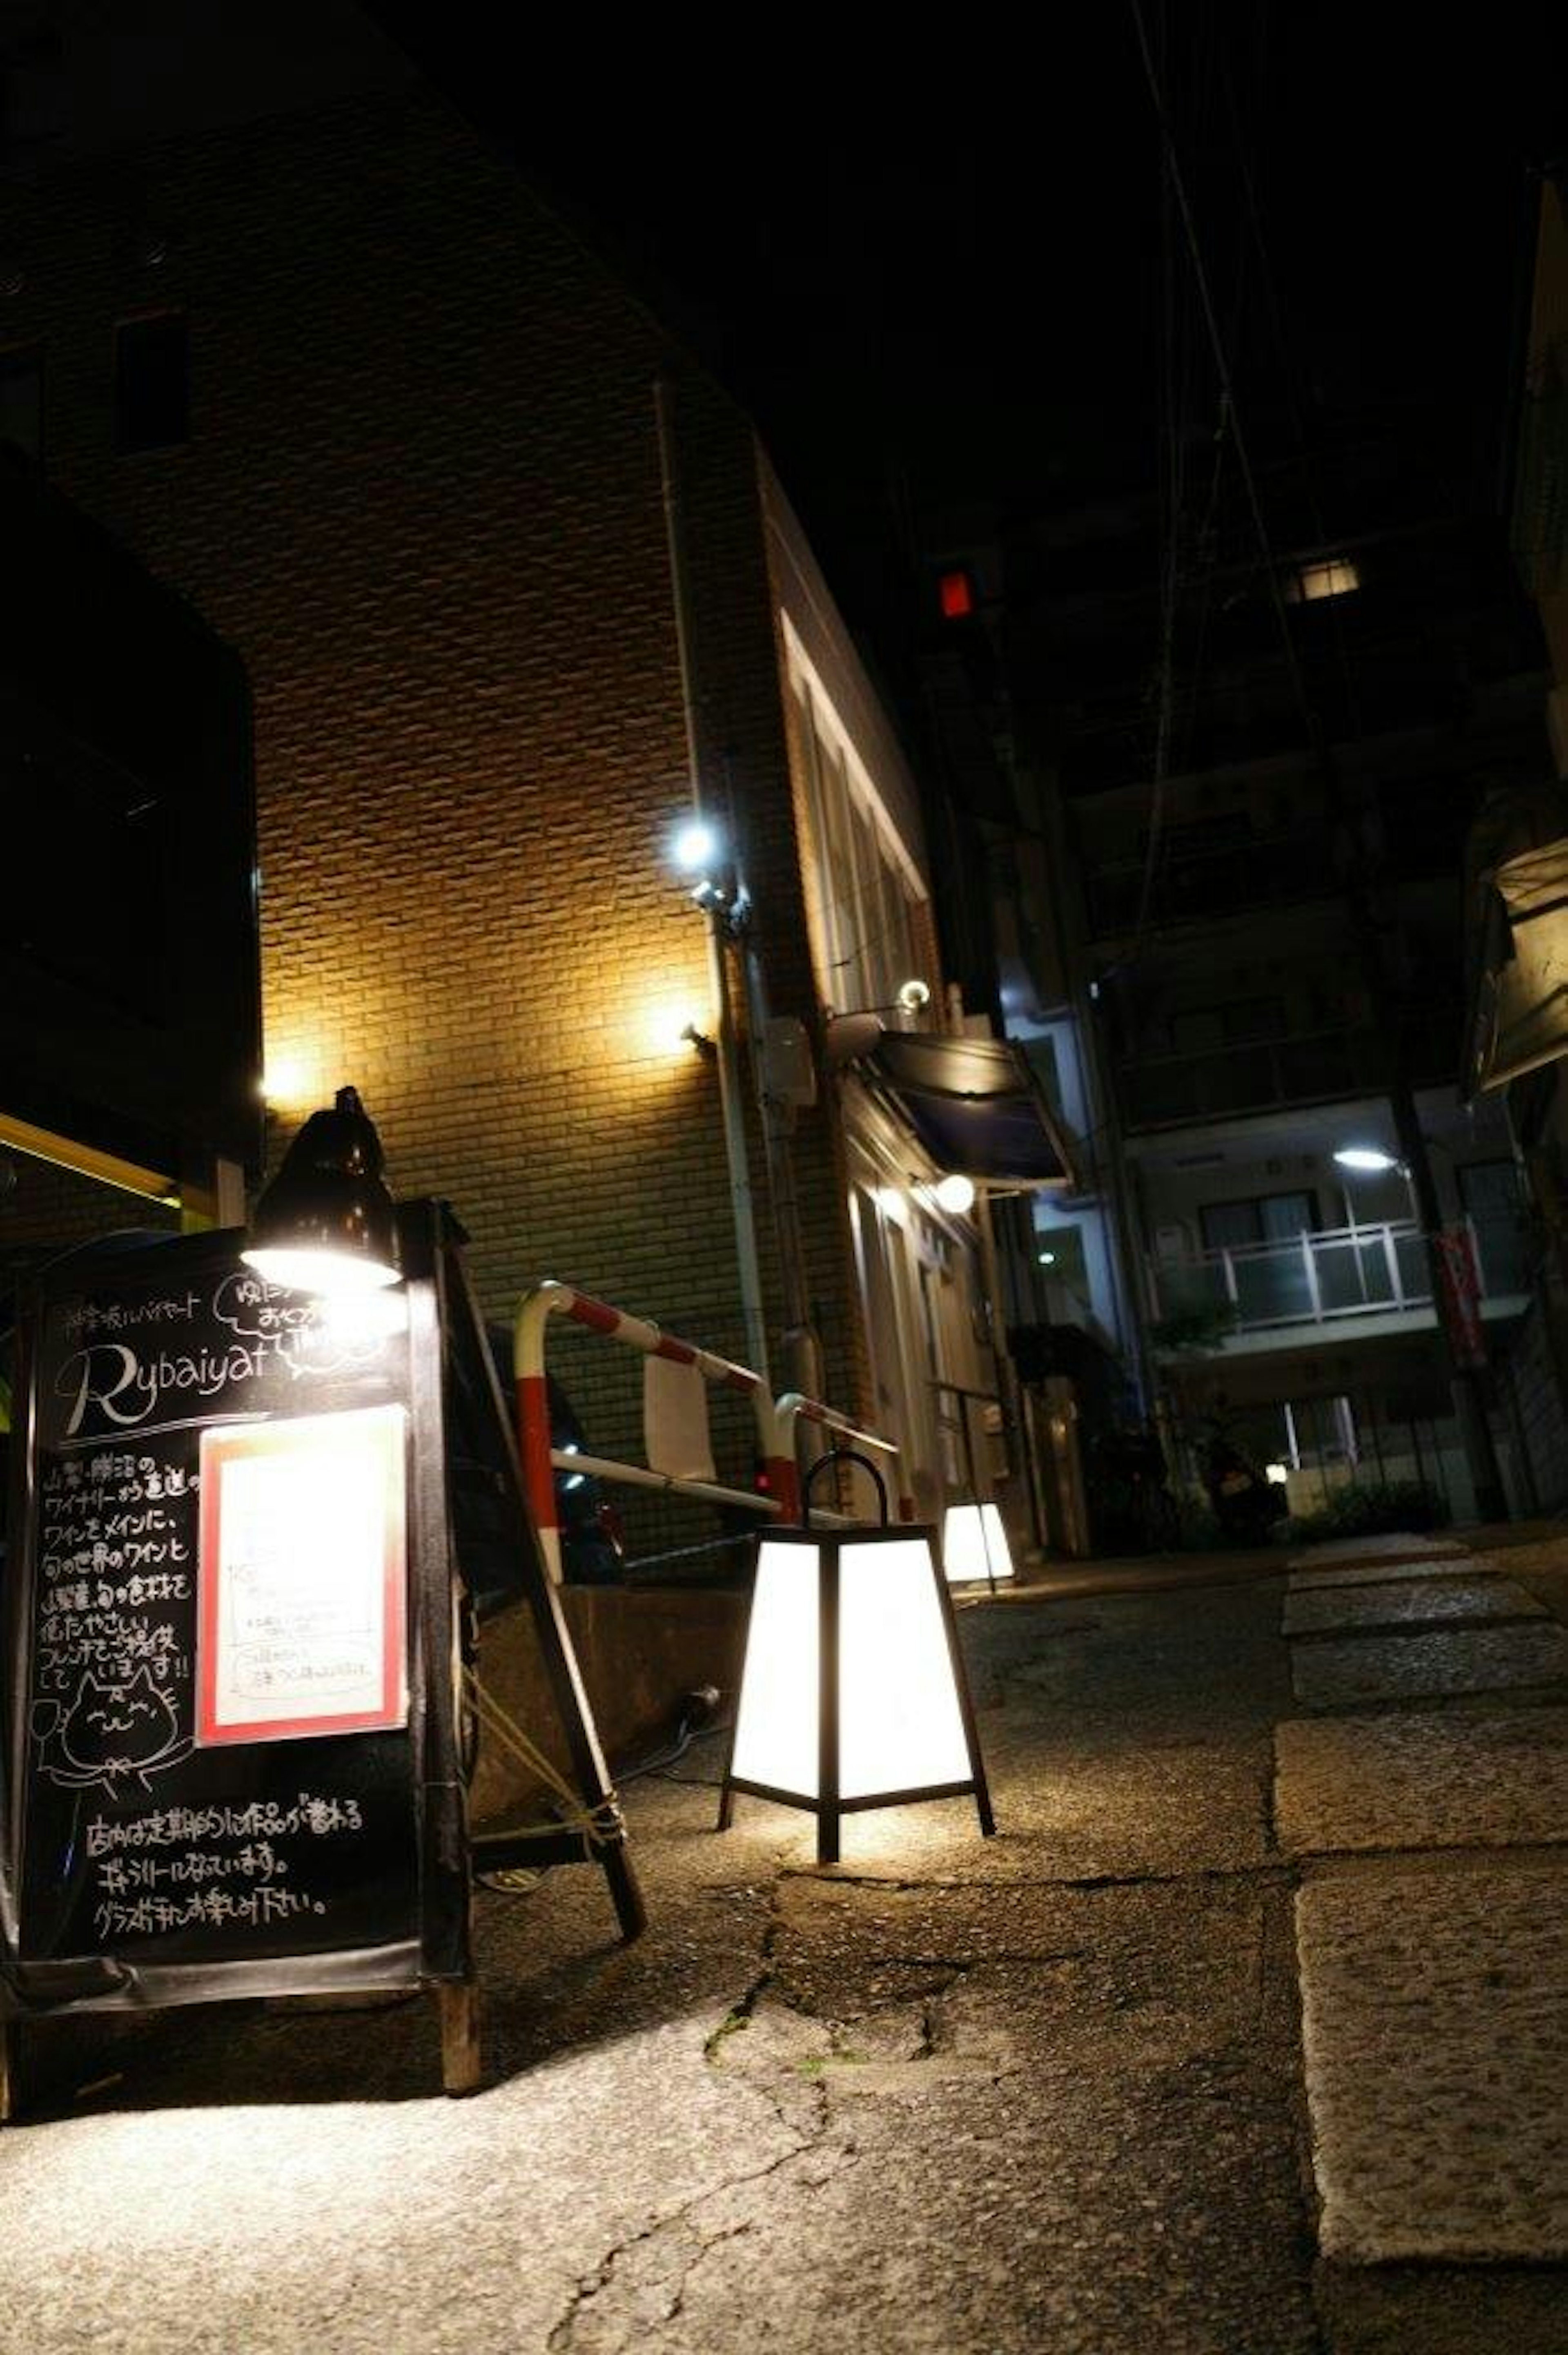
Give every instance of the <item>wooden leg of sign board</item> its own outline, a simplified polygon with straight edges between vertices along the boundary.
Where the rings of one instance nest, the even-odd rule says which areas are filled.
[[[0,2126],[8,2123],[16,2116],[19,2105],[19,2082],[21,2037],[19,2024],[14,2021],[0,2023]]]
[[[448,2095],[461,2095],[479,2091],[482,2082],[481,2046],[481,1995],[477,1977],[461,1981],[440,1983],[437,1990],[440,2022],[443,2089]]]
[[[624,1844],[618,1841],[603,1849],[603,1862],[612,1901],[623,1940],[630,1943],[647,1929],[648,1915],[641,1886]]]

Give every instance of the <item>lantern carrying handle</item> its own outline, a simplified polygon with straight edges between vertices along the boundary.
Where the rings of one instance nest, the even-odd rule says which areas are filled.
[[[826,1466],[851,1464],[858,1465],[868,1473],[876,1489],[880,1504],[881,1526],[885,1529],[889,1525],[887,1487],[879,1469],[865,1455],[854,1449],[830,1449],[810,1467],[802,1483],[802,1526],[809,1529],[810,1525],[810,1489],[815,1478]]]

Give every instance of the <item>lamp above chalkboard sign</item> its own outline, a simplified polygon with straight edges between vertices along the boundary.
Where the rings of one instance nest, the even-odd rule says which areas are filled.
[[[355,1088],[340,1088],[332,1108],[314,1112],[291,1143],[277,1175],[259,1200],[243,1259],[270,1281],[297,1290],[321,1294],[372,1290],[398,1283],[400,1273],[394,1201],[383,1178],[384,1156],[380,1140]]]

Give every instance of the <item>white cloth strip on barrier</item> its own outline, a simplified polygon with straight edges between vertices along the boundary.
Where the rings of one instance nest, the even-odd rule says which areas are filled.
[[[781,1510],[778,1501],[710,1482],[703,1482],[652,1471],[638,1465],[597,1457],[575,1451],[551,1451],[550,1463],[557,1469],[584,1474],[604,1479],[741,1507],[771,1518]]]
[[[717,1483],[708,1414],[708,1391],[700,1367],[686,1361],[649,1354],[643,1363],[643,1446],[645,1462],[652,1470],[684,1479]]]

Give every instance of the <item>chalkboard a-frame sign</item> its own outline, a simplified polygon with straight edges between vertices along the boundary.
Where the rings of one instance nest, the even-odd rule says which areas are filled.
[[[483,1335],[444,1206],[416,1202],[399,1212],[406,1283],[345,1305],[268,1285],[242,1263],[238,1232],[71,1254],[46,1272],[23,1323],[10,1560],[3,1602],[5,1732],[0,1767],[0,2019],[270,1996],[433,1986],[442,1996],[443,2064],[449,2091],[469,2090],[479,2075],[458,1668],[464,1628],[450,1508],[445,1427],[453,1356],[468,1338],[468,1389]],[[554,1596],[521,1517],[522,1592],[534,1607],[587,1807],[599,1817],[598,1849],[627,1934],[641,1926],[641,1900]],[[503,1458],[515,1465],[488,1359],[482,1371]]]

